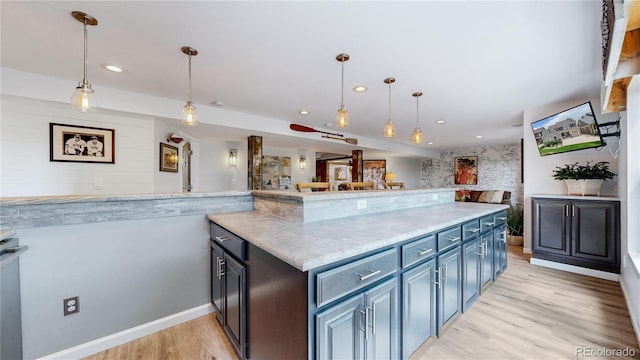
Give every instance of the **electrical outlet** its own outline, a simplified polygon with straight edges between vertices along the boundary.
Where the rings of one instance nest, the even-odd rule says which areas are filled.
[[[63,300],[64,313],[64,317],[65,316],[80,312],[79,311],[79,298],[80,297],[77,296],[69,298]]]

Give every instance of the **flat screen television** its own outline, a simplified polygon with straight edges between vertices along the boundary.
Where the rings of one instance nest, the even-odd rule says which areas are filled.
[[[531,124],[540,155],[543,156],[591,148],[601,147],[605,145],[595,117],[591,102],[584,103],[563,111],[536,121]]]

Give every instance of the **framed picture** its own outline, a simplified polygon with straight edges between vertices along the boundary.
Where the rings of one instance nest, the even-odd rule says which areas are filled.
[[[373,182],[375,189],[385,189],[384,182],[386,171],[386,160],[363,160],[363,182]]]
[[[165,144],[161,142],[160,145],[160,149],[159,170],[163,172],[171,172],[178,173],[178,148],[171,145]]]
[[[477,156],[468,156],[464,157],[454,157],[454,170],[455,184],[473,185],[477,185]]]
[[[115,164],[115,130],[109,129],[52,123],[50,123],[50,161],[71,162],[96,163],[104,163]]]
[[[291,158],[289,157],[264,155],[262,158],[262,185],[261,189],[266,190],[286,190],[291,189]]]

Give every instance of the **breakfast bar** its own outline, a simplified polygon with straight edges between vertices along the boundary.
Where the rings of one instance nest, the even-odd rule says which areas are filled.
[[[471,306],[481,293],[506,267],[506,205],[453,202],[453,189],[422,189],[415,190],[334,192],[330,193],[254,192],[254,210],[208,215],[211,225],[211,299],[222,327],[241,358],[319,359],[330,358],[406,358],[423,343],[435,341],[460,314]]]

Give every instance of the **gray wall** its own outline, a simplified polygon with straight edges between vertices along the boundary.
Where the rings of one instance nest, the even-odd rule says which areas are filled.
[[[23,337],[24,359],[32,359],[49,354],[208,303],[209,299],[209,260],[208,221],[203,214],[166,218],[22,229],[18,231],[21,243],[31,248],[20,258],[21,264]],[[62,298],[80,296],[80,313],[63,317]]]
[[[511,201],[515,204],[523,204],[523,184],[521,183],[520,144],[517,144],[460,149],[447,152],[442,152],[439,158],[422,161],[422,187],[431,188],[450,187],[473,190],[503,190],[512,192]],[[454,185],[454,158],[460,156],[478,156],[478,185]]]

